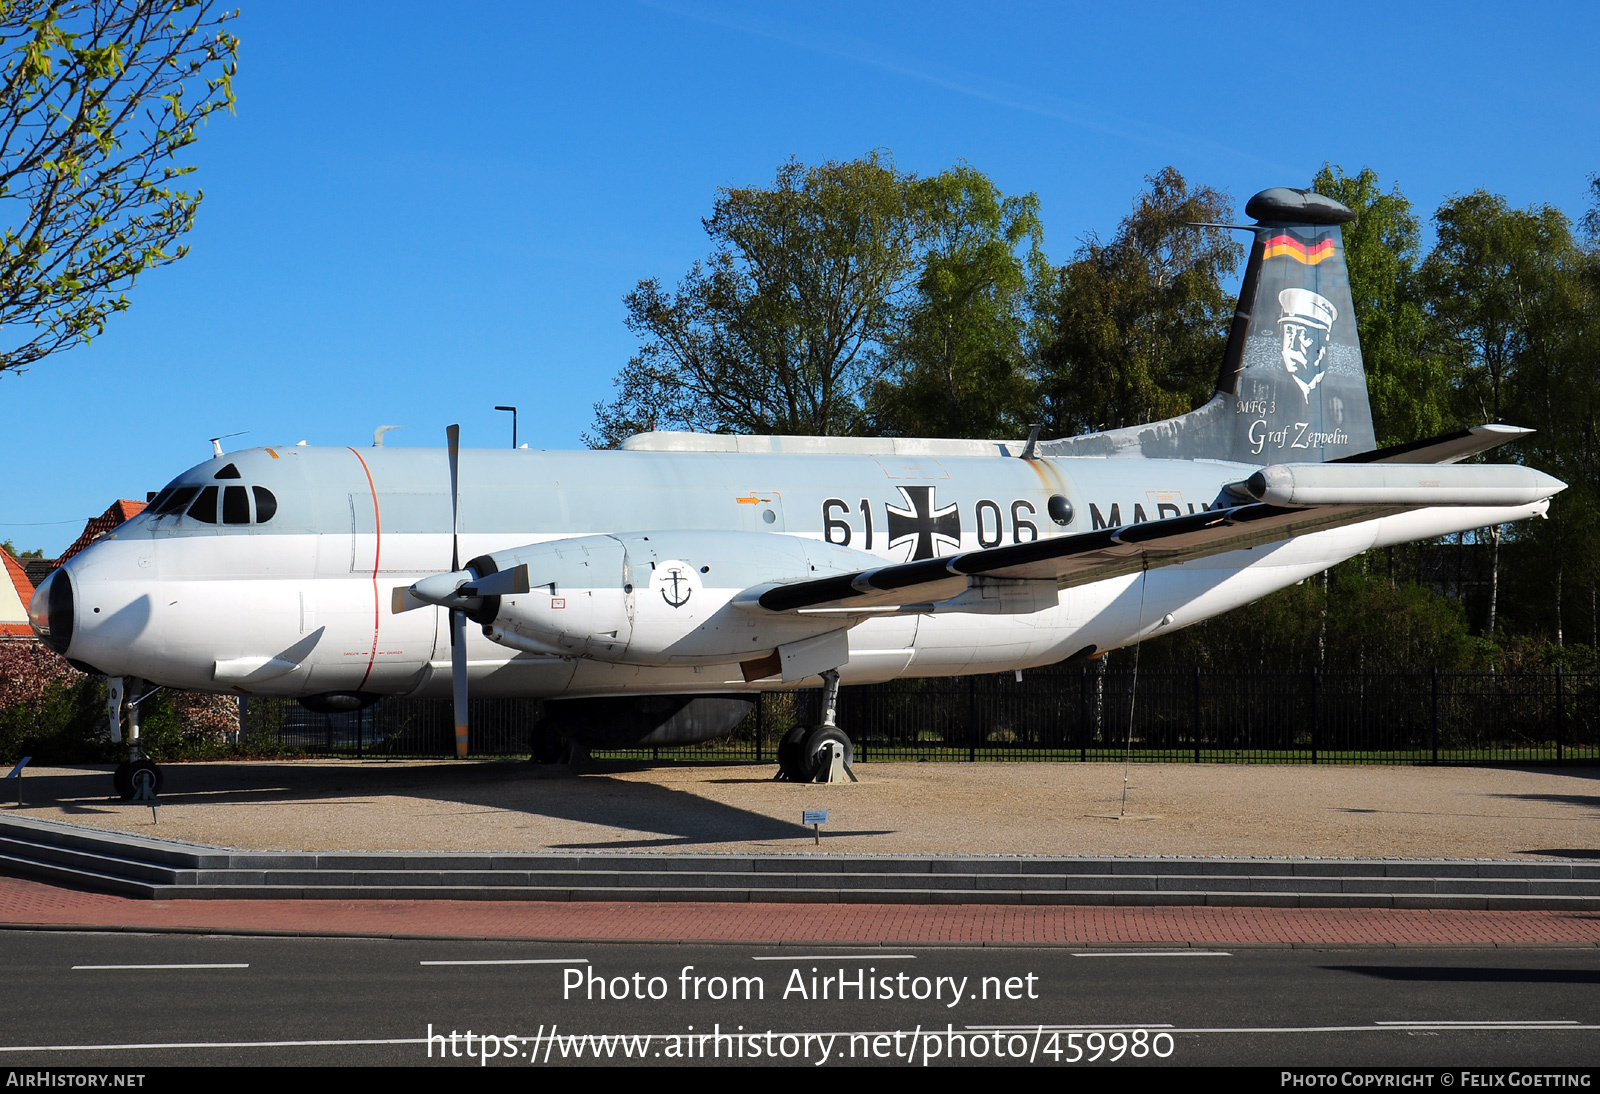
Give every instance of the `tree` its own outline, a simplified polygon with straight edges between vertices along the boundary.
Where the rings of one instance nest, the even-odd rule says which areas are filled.
[[[1026,369],[1030,298],[1038,282],[1051,274],[1040,247],[1042,232],[1035,194],[1006,197],[986,176],[964,163],[916,185],[917,206],[928,227],[921,271],[901,330],[888,347],[893,371],[875,387],[868,408],[876,432],[899,436],[990,437],[1025,431],[1031,400]]]
[[[0,234],[0,372],[14,371],[102,332],[110,316],[129,307],[124,292],[142,271],[175,261],[187,251],[175,243],[190,226],[203,194],[179,188],[190,170],[173,159],[198,136],[198,128],[216,109],[232,106],[237,39],[222,28],[230,17],[209,0],[18,0],[0,6],[0,50],[8,49],[0,85],[0,203],[7,225]]]
[[[667,428],[754,433],[836,435],[860,429],[862,399],[888,368],[885,347],[899,328],[906,299],[916,279],[918,250],[925,230],[911,176],[898,172],[886,156],[874,153],[857,160],[807,168],[793,159],[780,168],[773,188],[724,188],[704,226],[715,247],[707,262],[695,265],[671,295],[654,279],[643,280],[625,299],[628,327],[641,337],[641,349],[616,378],[617,394],[609,404],[596,404],[595,432],[585,437],[591,445],[614,445],[635,431]]]
[[[1480,421],[1499,420],[1513,406],[1534,417],[1532,423],[1542,427],[1543,443],[1560,445],[1562,425],[1559,419],[1573,401],[1560,347],[1572,337],[1574,318],[1585,310],[1573,296],[1578,255],[1568,218],[1552,205],[1513,210],[1502,196],[1479,190],[1444,202],[1435,215],[1439,240],[1421,267],[1420,280],[1440,349],[1447,360],[1463,406],[1461,417]],[[1492,636],[1497,626],[1500,529],[1490,528],[1490,589],[1484,633]],[[1561,586],[1559,503],[1556,523],[1555,596],[1558,638]]]
[[[1376,173],[1369,167],[1350,177],[1340,167],[1325,165],[1312,181],[1315,191],[1338,200],[1357,214],[1355,221],[1343,228],[1346,260],[1364,360],[1377,444],[1385,447],[1440,434],[1457,425],[1447,363],[1429,344],[1429,322],[1416,280],[1420,257],[1420,222],[1397,185],[1383,193]]]
[[[1091,235],[1059,274],[1040,304],[1043,330],[1037,366],[1047,432],[1066,435],[1156,420],[1190,410],[1212,394],[1235,301],[1222,284],[1235,270],[1244,250],[1220,229],[1193,227],[1200,222],[1227,222],[1234,208],[1228,195],[1205,186],[1190,189],[1178,170],[1169,167],[1152,177],[1109,244]]]

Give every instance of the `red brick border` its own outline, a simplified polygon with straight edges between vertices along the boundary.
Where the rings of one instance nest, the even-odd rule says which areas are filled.
[[[0,878],[0,926],[29,927],[266,932],[479,938],[644,941],[688,940],[770,944],[800,942],[990,945],[1464,945],[1600,945],[1600,915],[1588,912],[1184,907],[671,903],[402,900],[143,900],[74,891],[27,880]]]

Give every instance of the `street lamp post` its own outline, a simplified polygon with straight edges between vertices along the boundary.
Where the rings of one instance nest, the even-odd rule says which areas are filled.
[[[494,410],[510,412],[513,418],[513,428],[512,449],[517,449],[517,408],[513,406],[496,406]]]

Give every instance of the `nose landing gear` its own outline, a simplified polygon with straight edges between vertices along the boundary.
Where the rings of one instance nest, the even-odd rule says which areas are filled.
[[[123,800],[155,802],[161,790],[164,780],[160,766],[143,755],[139,744],[140,732],[139,704],[160,689],[154,686],[129,699],[130,694],[137,691],[140,681],[111,676],[108,681],[108,714],[114,742],[122,742],[122,709],[126,698],[128,733],[128,759],[118,765],[112,776],[113,786],[116,796]]]
[[[822,723],[815,726],[798,726],[790,730],[778,744],[778,779],[805,783],[858,781],[853,771],[853,745],[849,738],[836,724],[839,675],[837,668],[822,673],[824,681]]]

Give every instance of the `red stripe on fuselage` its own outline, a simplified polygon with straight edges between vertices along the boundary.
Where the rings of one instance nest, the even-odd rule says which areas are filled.
[[[368,482],[372,497],[374,510],[374,552],[373,575],[374,617],[374,631],[368,665],[357,691],[364,687],[369,677],[376,659],[379,639],[379,625],[381,618],[381,602],[378,589],[378,573],[380,568],[381,548],[381,523],[378,499],[369,467],[354,447],[349,449],[356,457],[362,466]]]

